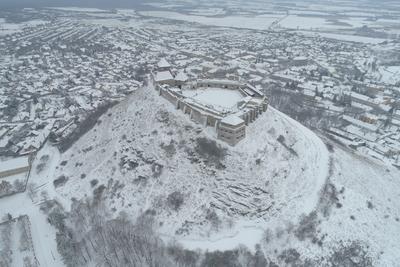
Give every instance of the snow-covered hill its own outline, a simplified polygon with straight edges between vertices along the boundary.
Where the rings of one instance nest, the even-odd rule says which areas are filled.
[[[373,162],[367,162],[332,144],[326,145],[316,134],[272,107],[247,128],[247,137],[235,147],[231,147],[215,139],[214,131],[195,124],[163,98],[159,97],[154,89],[150,86],[138,90],[122,103],[114,107],[101,117],[96,126],[73,145],[68,151],[61,155],[53,177],[57,180],[54,196],[67,206],[72,198],[79,199],[92,196],[104,198],[115,215],[124,210],[133,220],[142,213],[149,210],[154,214],[159,226],[157,230],[165,240],[175,239],[190,249],[200,248],[211,250],[231,249],[240,244],[246,244],[252,250],[256,244],[261,244],[268,257],[279,257],[279,253],[293,249],[299,252],[299,259],[328,256],[339,247],[356,242],[362,245],[378,266],[392,266],[398,259],[400,232],[400,209],[396,204],[400,199],[399,170],[388,169]]]
[[[248,128],[246,139],[234,148],[214,140],[212,128],[204,130],[162,98],[151,88],[145,88],[136,92],[122,104],[109,111],[92,131],[77,142],[62,158],[56,177],[63,175],[69,180],[57,190],[67,198],[73,197],[80,198],[91,194],[93,189],[105,184],[110,206],[118,211],[127,210],[133,215],[148,209],[156,210],[159,220],[163,222],[163,229],[169,233],[180,232],[185,233],[199,227],[209,209],[215,210],[222,215],[244,219],[262,218],[268,221],[271,216],[297,216],[311,211],[316,204],[318,197],[318,192],[324,183],[328,173],[329,154],[323,142],[310,131],[284,115],[275,110],[271,109]],[[174,192],[183,193],[183,204],[175,210],[168,208],[167,197]],[[92,180],[96,180],[97,185],[93,186]]]

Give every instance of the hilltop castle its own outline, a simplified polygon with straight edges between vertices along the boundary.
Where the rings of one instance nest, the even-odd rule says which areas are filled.
[[[175,75],[171,70],[171,65],[163,58],[157,65],[156,69],[153,73],[153,78],[160,95],[166,99],[185,114],[188,114],[192,120],[202,125],[214,127],[217,133],[218,138],[231,145],[235,145],[246,136],[246,125],[252,122],[263,112],[267,110],[268,104],[268,99],[262,92],[249,84],[231,80],[201,79],[189,82],[187,77],[184,72],[179,72]]]

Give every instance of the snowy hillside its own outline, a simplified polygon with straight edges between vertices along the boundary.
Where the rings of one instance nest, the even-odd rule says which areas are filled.
[[[360,241],[371,246],[371,256],[392,264],[397,256],[389,251],[399,249],[395,241],[399,236],[393,237],[400,212],[398,208],[389,206],[399,200],[398,188],[395,178],[398,173],[396,169],[386,170],[380,166],[355,157],[330,143],[327,147],[314,133],[272,107],[247,129],[247,138],[233,148],[213,138],[213,131],[200,127],[162,98],[151,87],[141,89],[133,93],[127,100],[113,108],[101,118],[96,126],[70,149],[62,155],[54,177],[62,183],[56,185],[56,191],[66,202],[72,198],[80,199],[89,196],[104,197],[115,215],[125,210],[132,219],[148,209],[154,213],[159,226],[158,231],[166,241],[176,239],[188,248],[215,250],[233,249],[240,244],[245,244],[252,250],[257,243],[264,245],[269,256],[276,250],[295,248],[308,257],[318,257],[330,254],[340,242]],[[311,230],[306,227],[311,222]],[[381,250],[387,252],[379,256]]]
[[[247,128],[247,137],[234,148],[216,140],[211,129],[205,129],[191,122],[187,116],[178,111],[168,102],[157,95],[153,88],[143,88],[134,92],[127,100],[111,109],[100,118],[96,126],[79,140],[66,152],[61,154],[53,147],[46,145],[38,154],[34,162],[30,181],[35,189],[2,202],[1,210],[15,217],[29,213],[33,230],[34,244],[38,261],[61,265],[61,256],[56,252],[55,231],[46,221],[46,215],[39,211],[45,200],[55,199],[67,210],[71,207],[72,199],[83,199],[87,197],[104,198],[115,217],[124,210],[132,221],[145,211],[150,211],[154,216],[158,225],[156,230],[167,243],[175,239],[187,249],[220,250],[231,250],[242,244],[254,251],[255,245],[260,244],[267,259],[284,265],[303,264],[310,266],[331,266],[339,261],[339,266],[349,259],[360,262],[356,266],[394,266],[398,262],[400,210],[396,203],[400,201],[399,171],[354,155],[338,145],[323,141],[311,131],[271,107],[254,123]],[[43,168],[46,155],[52,155]]]
[[[328,153],[322,141],[302,126],[276,111],[271,109],[247,129],[247,138],[236,147],[229,147],[217,141],[210,135],[212,131],[204,131],[200,126],[193,123],[165,100],[160,98],[152,88],[145,88],[135,93],[123,103],[104,116],[96,127],[63,155],[56,177],[64,175],[68,181],[56,190],[67,199],[72,197],[81,198],[92,193],[93,189],[105,186],[105,194],[112,208],[116,211],[125,210],[133,215],[148,209],[156,210],[159,221],[163,223],[162,231],[169,234],[178,233],[184,235],[191,234],[193,229],[198,229],[200,234],[204,234],[204,220],[209,210],[214,210],[222,216],[244,219],[261,218],[268,221],[273,216],[297,216],[311,211],[317,202],[318,192],[325,181],[328,171]],[[177,207],[168,207],[168,197],[176,191],[182,194],[182,204]]]

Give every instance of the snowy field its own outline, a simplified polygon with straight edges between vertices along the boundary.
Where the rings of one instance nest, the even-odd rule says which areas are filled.
[[[269,29],[272,23],[279,19],[281,17],[275,15],[267,17],[268,16],[236,16],[214,17],[187,15],[176,12],[166,11],[142,11],[138,13],[145,16],[161,18],[194,22],[206,25],[224,27],[243,28],[261,30]]]
[[[27,21],[20,23],[7,23],[5,19],[4,18],[0,18],[0,36],[4,35],[8,35],[22,31],[25,28],[33,27],[48,23],[48,21],[40,20],[33,20]]]
[[[385,83],[394,85],[400,82],[400,66],[385,66],[387,67],[383,67],[380,69],[380,73],[381,75],[380,80]]]
[[[178,144],[196,145],[192,140],[205,135],[210,137],[207,130],[203,132],[184,115],[178,112],[166,101],[151,92],[144,93],[151,88],[137,91],[129,100],[110,111],[113,117],[105,116],[100,124],[75,144],[73,148],[61,156],[60,161],[68,161],[56,170],[55,177],[62,175],[68,177],[66,184],[56,189],[57,194],[67,201],[70,197],[82,198],[99,185],[106,185],[109,204],[116,213],[123,210],[132,216],[148,209],[156,209],[156,216],[161,225],[159,231],[164,240],[177,240],[190,249],[200,248],[206,250],[231,249],[243,243],[253,250],[256,244],[262,244],[269,256],[276,249],[294,248],[311,258],[329,254],[340,242],[358,241],[369,245],[372,257],[377,259],[376,266],[390,266],[400,259],[394,251],[400,249],[397,242],[400,232],[396,231],[400,210],[389,204],[400,201],[398,191],[400,187],[396,182],[398,170],[381,166],[377,163],[369,163],[336,147],[330,152],[320,138],[297,122],[272,108],[247,128],[247,138],[233,148],[227,147],[228,153],[223,163],[226,167],[222,170],[202,164],[192,163]],[[315,238],[323,240],[323,249],[307,240],[300,240],[295,229],[300,228],[302,215],[317,213]],[[179,210],[172,210],[165,201],[172,192],[181,191],[185,199]],[[203,218],[209,209],[215,210],[221,222],[217,230]],[[268,241],[264,241],[265,232],[277,236]],[[154,165],[162,167],[162,173],[154,172]],[[139,158],[147,158],[152,164],[143,163]],[[135,114],[146,114],[146,121]],[[147,106],[140,105],[144,99],[149,102]],[[387,197],[383,199],[378,197],[380,191]],[[325,192],[325,188],[332,188],[333,192]],[[374,208],[367,208],[370,200]],[[354,164],[360,167],[354,172]],[[381,255],[380,251],[389,251]],[[279,231],[286,231],[280,236]]]
[[[205,9],[199,8],[201,9],[194,9],[190,11],[190,14],[193,15],[208,16],[212,16],[225,15],[226,13],[226,11],[224,9],[220,8],[203,8]]]
[[[63,11],[79,12],[100,13],[107,12],[107,10],[100,9],[96,8],[92,8],[74,7],[48,7],[48,9],[60,10]]]
[[[321,17],[309,17],[294,15],[290,15],[278,22],[279,27],[290,29],[308,29],[306,30],[315,29],[336,29],[339,28],[335,25],[331,24],[325,19]]]
[[[22,25],[13,23],[6,23],[5,20],[0,18],[0,36],[2,35],[6,35],[15,33],[21,30],[22,26],[21,28]]]
[[[354,12],[352,13],[337,13],[343,11],[343,7],[337,8],[330,6],[315,5],[313,10],[298,10],[294,8],[286,13],[272,9],[263,11],[268,13],[262,14],[262,12],[255,14],[237,11],[229,14],[224,12],[224,9],[217,8],[209,10],[200,8],[191,10],[189,13],[177,12],[175,6],[167,7],[169,11],[142,11],[137,13],[144,16],[183,21],[198,23],[210,26],[241,28],[257,30],[284,30],[307,31],[311,34],[320,33],[320,36],[344,41],[377,44],[386,40],[373,35],[367,37],[357,33],[356,30],[364,27],[368,27],[381,33],[397,35],[400,33],[400,24],[398,19],[388,16],[388,18],[382,10],[382,17],[378,17],[373,13]]]
[[[324,37],[330,39],[338,40],[348,42],[352,42],[368,44],[378,44],[388,40],[387,39],[377,38],[373,38],[369,37],[361,36],[346,34],[329,33],[323,32],[317,32],[311,31],[313,32],[307,31],[299,31],[299,33],[303,34],[306,36],[311,36],[315,37],[317,36]]]

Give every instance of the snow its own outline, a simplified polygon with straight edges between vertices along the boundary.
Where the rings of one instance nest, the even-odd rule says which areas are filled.
[[[314,28],[312,29],[321,28],[332,28],[336,29],[337,27],[338,26],[328,24],[328,23],[324,18],[316,17],[310,17],[293,15],[289,15],[279,22],[279,24],[282,28],[295,29],[309,29]]]
[[[198,84],[208,84],[206,83],[221,85],[221,86],[226,85],[241,86],[242,84],[240,82],[232,80],[214,79],[203,79],[205,80],[200,79],[199,81],[198,79]]]
[[[6,171],[22,168],[27,167],[29,167],[29,157],[20,157],[16,158],[4,161],[0,161],[0,173]]]
[[[197,102],[199,102],[206,105],[210,105],[217,109],[236,109],[237,103],[244,98],[237,90],[233,90],[217,88],[210,88],[212,87],[204,89],[200,88],[195,90],[184,90],[183,95],[192,99]]]
[[[154,78],[156,82],[159,82],[172,80],[174,79],[171,73],[169,72],[171,71],[162,71],[160,72],[156,72],[155,78]]]
[[[335,241],[351,238],[366,239],[372,238],[374,251],[388,251],[382,257],[383,267],[395,265],[398,234],[395,223],[381,221],[387,210],[392,219],[400,214],[399,208],[391,207],[389,212],[384,206],[400,201],[398,194],[399,187],[395,179],[397,172],[392,168],[390,174],[374,164],[364,168],[367,163],[337,149],[337,154],[329,154],[324,143],[317,135],[297,122],[271,107],[247,128],[247,137],[235,147],[227,147],[229,154],[224,162],[227,168],[216,173],[218,179],[208,175],[200,165],[190,163],[185,153],[179,150],[171,157],[164,157],[160,144],[167,144],[172,140],[189,142],[197,136],[194,131],[179,135],[186,125],[196,127],[187,116],[177,111],[165,100],[157,95],[152,87],[139,90],[111,111],[112,117],[101,117],[102,123],[89,132],[63,155],[47,145],[38,155],[51,154],[52,158],[45,175],[32,174],[31,180],[43,185],[51,198],[55,197],[67,208],[71,197],[82,198],[93,190],[88,182],[92,179],[98,179],[100,184],[106,184],[113,166],[118,166],[121,151],[133,148],[144,151],[146,157],[152,157],[165,166],[159,180],[152,178],[146,186],[137,186],[131,181],[140,175],[146,175],[150,171],[145,165],[125,175],[118,171],[111,176],[125,185],[118,200],[114,199],[110,205],[119,211],[124,210],[133,215],[147,208],[153,208],[158,199],[165,199],[169,193],[180,189],[186,195],[184,206],[179,212],[170,212],[166,206],[159,210],[158,218],[164,225],[158,230],[166,240],[174,239],[191,249],[221,250],[234,248],[243,243],[251,249],[260,242],[266,229],[275,229],[287,224],[296,224],[301,214],[308,214],[318,206],[321,190],[330,176],[338,187],[345,186],[346,199],[340,200],[345,206],[333,214],[329,222],[322,221],[322,230],[328,233],[328,240]],[[38,258],[42,266],[61,266],[54,239],[54,229],[48,224],[36,205],[23,193],[0,201],[0,210],[5,213],[10,212],[14,215],[28,214],[31,219],[36,251],[40,251]],[[217,232],[208,230],[206,225],[192,228],[189,233],[182,235],[175,234],[186,221],[201,222],[203,207],[209,207],[211,203],[221,208],[219,215],[224,218],[224,202],[230,203],[234,207],[240,209],[238,202],[251,207],[242,209],[257,215],[259,207],[271,207],[261,218],[233,215],[234,224],[231,228],[224,226]],[[237,186],[249,193],[256,187],[264,188],[274,196],[259,195],[260,206],[252,200],[254,195],[245,197],[230,193],[231,186]],[[359,206],[371,197],[375,200],[374,204],[380,207],[377,211],[379,215],[375,220],[373,210],[371,215]],[[313,255],[321,251],[292,239],[291,244],[308,255]],[[66,185],[55,190],[50,181],[62,173],[70,178]],[[163,124],[154,119],[160,110],[169,112],[169,124]],[[299,155],[294,156],[275,141],[281,134],[285,138],[284,142]],[[353,213],[359,221],[351,221],[342,222]],[[69,160],[65,168],[58,165],[61,160]],[[150,134],[155,128],[160,132],[156,137]],[[93,147],[89,152],[81,152],[89,145]],[[137,115],[139,110],[146,115],[146,119]],[[129,143],[122,140],[121,135],[127,135]],[[88,176],[84,179],[79,178],[82,173]],[[78,162],[84,164],[79,168],[75,167]],[[255,164],[256,159],[261,159],[260,165]],[[382,199],[381,192],[390,200]],[[119,154],[114,160],[113,151]],[[332,173],[329,166],[334,161]],[[378,192],[374,182],[378,182]],[[385,188],[388,183],[393,188]],[[165,133],[172,132],[172,136]],[[147,102],[143,105],[144,98]]]
[[[280,18],[280,16],[274,15],[269,16],[271,17],[263,16],[254,16],[250,17],[244,16],[236,16],[214,17],[210,17],[190,15],[185,15],[177,12],[165,11],[141,11],[140,14],[144,16],[163,18],[176,20],[180,20],[199,23],[207,25],[225,27],[244,28],[262,30],[269,29],[272,23]]]
[[[245,120],[243,120],[237,116],[233,114],[230,115],[225,117],[221,120],[221,124],[222,123],[234,126],[239,125],[245,122],[243,121]]]
[[[353,118],[347,115],[343,115],[343,119],[357,126],[361,127],[370,131],[375,132],[378,130],[378,127],[375,125],[364,122]]]
[[[0,36],[5,35],[16,33],[21,31],[25,28],[29,27],[33,27],[48,23],[48,21],[42,20],[33,20],[27,21],[20,23],[6,23],[5,19],[1,18],[0,19]]]
[[[374,264],[374,266],[396,266],[400,259],[398,252],[400,248],[399,240],[400,236],[399,226],[400,208],[396,203],[400,201],[398,177],[400,177],[399,171],[394,168],[388,168],[381,164],[373,161],[366,161],[361,158],[348,153],[341,149],[337,149],[333,155],[334,169],[332,182],[336,184],[336,188],[345,188],[344,196],[339,199],[344,208],[337,209],[329,219],[322,224],[322,231],[327,233],[329,241],[349,240],[361,240],[367,242],[371,246],[372,254],[379,255],[379,261]],[[373,204],[373,209],[367,208],[367,200]],[[354,216],[356,220],[351,220],[349,216]]]
[[[309,255],[319,255],[322,249],[329,255],[329,248],[340,241],[359,240],[370,243],[372,254],[378,255],[379,260],[376,266],[396,266],[399,260],[399,206],[399,171],[372,160],[366,160],[353,151],[333,144],[334,152],[328,152],[321,138],[311,131],[271,107],[246,129],[247,137],[235,147],[228,147],[218,140],[214,141],[229,151],[222,163],[226,168],[222,170],[210,168],[204,162],[194,163],[189,160],[189,152],[195,155],[196,139],[200,137],[215,138],[209,129],[193,123],[188,116],[177,110],[164,99],[147,92],[155,88],[147,88],[137,92],[110,111],[110,117],[105,116],[67,152],[61,155],[53,147],[45,146],[36,158],[29,183],[34,182],[68,209],[72,197],[79,199],[92,195],[93,188],[90,184],[91,179],[99,179],[99,185],[108,185],[112,180],[123,183],[126,187],[117,192],[118,198],[107,198],[109,207],[118,211],[126,211],[133,218],[148,208],[157,210],[156,219],[160,224],[159,231],[164,236],[179,240],[186,248],[216,250],[231,249],[242,243],[251,249],[260,242],[266,229],[277,229],[285,225],[297,225],[299,216],[314,211],[318,205],[321,191],[327,181],[334,183],[338,192],[342,187],[346,190],[338,196],[343,208],[333,208],[330,218],[321,218],[321,235],[327,234],[323,249],[294,238],[280,241]],[[9,212],[14,216],[26,214],[31,218],[36,250],[41,252],[38,256],[42,266],[62,266],[60,257],[57,253],[54,229],[46,222],[46,216],[39,211],[38,206],[44,198],[38,197],[29,199],[26,192],[0,200],[0,217]],[[234,109],[237,102],[244,98],[238,92],[217,88],[186,91],[191,99],[224,109]],[[252,25],[246,18],[250,16],[233,16],[214,18],[198,16],[177,15],[179,19],[198,22],[208,25],[229,25],[236,27],[268,28],[272,24],[267,21],[280,19],[271,15],[256,16],[257,20],[266,22]],[[292,16],[281,22],[292,28],[318,27],[335,28],[322,18],[300,21],[301,16]],[[373,44],[385,40],[343,34],[319,33],[328,38]],[[171,210],[164,202],[169,193],[177,191],[184,192],[184,206],[178,211]],[[382,82],[394,84],[399,74],[399,66],[387,66],[378,70]],[[209,229],[208,221],[204,221],[204,210],[215,208],[223,223],[219,230]],[[140,161],[137,149],[147,158],[163,165],[163,171],[159,177],[153,177],[151,166]],[[49,154],[51,158],[46,170],[38,175],[35,170],[40,155]],[[108,20],[87,20],[87,22],[103,25],[131,27],[128,21]],[[140,164],[135,170],[127,170],[119,166],[123,155]],[[55,189],[52,183],[54,178],[65,174],[69,179],[66,185]],[[149,44],[159,40],[151,39],[142,31],[135,31],[135,37],[143,38]],[[83,107],[88,107],[85,98],[76,96],[76,101]],[[19,118],[29,117],[38,119],[34,111],[29,113],[21,113]],[[176,150],[173,155],[167,154],[165,148],[170,143]],[[169,48],[161,48],[156,44],[149,49],[167,53]],[[364,23],[360,20],[342,20],[354,26]],[[180,233],[186,222],[193,222],[193,226]],[[365,206],[366,201],[373,201],[375,208],[370,209]],[[151,24],[151,31],[161,30],[157,24]],[[227,227],[226,218],[233,219],[233,226]],[[359,135],[354,126],[345,128]],[[68,161],[67,166],[58,166],[63,159]],[[132,27],[139,27],[137,21],[132,21]],[[323,65],[331,64],[322,59],[319,63]],[[242,37],[246,31],[240,31],[237,36]],[[283,136],[283,145],[276,140]],[[374,157],[381,158],[380,154],[372,152]],[[217,37],[226,32],[219,29]],[[157,13],[160,17],[169,16],[164,13]],[[154,62],[149,57],[141,61]],[[202,55],[204,51],[197,51],[196,56]],[[270,209],[264,213],[259,211],[265,208]],[[261,194],[256,188],[266,190]],[[270,245],[271,251],[278,246]],[[164,120],[164,111],[167,123],[159,121]],[[82,174],[87,175],[85,179],[80,178]],[[215,68],[218,63],[209,65]],[[232,65],[238,63],[232,59]],[[87,93],[83,90],[76,93]],[[356,219],[348,219],[354,215]]]
[[[226,11],[224,9],[220,8],[199,8],[197,9],[191,10],[190,13],[192,15],[211,16],[224,15],[226,14]]]
[[[11,214],[13,218],[24,215],[28,215],[31,223],[31,230],[34,247],[40,266],[52,266],[56,267],[60,266],[64,266],[58,253],[55,238],[55,230],[47,221],[46,217],[39,209],[38,203],[33,203],[26,193],[22,193],[1,199],[0,204],[0,210],[2,215]]]
[[[158,67],[161,68],[170,68],[171,66],[167,61],[165,58],[162,58],[157,64]]]
[[[24,192],[0,199],[0,218],[3,218],[6,214],[10,214],[14,218],[24,215],[28,215],[31,225],[32,238],[36,256],[40,266],[49,266],[60,267],[64,265],[57,249],[55,230],[47,221],[47,216],[40,211],[40,202],[43,201],[42,196],[38,195],[32,199],[29,197],[27,192]],[[36,174],[34,170],[36,165],[32,168],[31,174],[29,179],[29,183],[33,183],[42,190],[47,191],[49,199],[55,198],[65,205],[65,207],[69,207],[69,202],[64,202],[60,196],[54,194],[54,188],[52,183],[54,171],[59,161],[59,153],[56,148],[46,145],[38,154],[37,158],[40,158],[43,154],[51,155],[47,168],[42,172],[45,174]]]
[[[75,197],[79,199],[93,189],[88,181],[98,179],[100,184],[106,184],[114,165],[119,165],[120,152],[132,158],[131,149],[143,151],[143,156],[153,158],[165,167],[159,179],[149,179],[147,185],[138,185],[131,182],[138,176],[148,176],[151,171],[147,165],[140,164],[134,171],[116,171],[112,177],[125,185],[120,198],[111,204],[117,211],[125,210],[130,214],[138,214],[142,209],[153,208],[159,198],[165,199],[169,193],[179,190],[186,196],[184,206],[177,212],[171,213],[167,206],[159,210],[158,219],[164,223],[159,230],[163,236],[186,243],[191,247],[234,247],[243,242],[251,248],[261,240],[262,229],[279,225],[282,219],[287,219],[296,222],[300,215],[312,211],[317,204],[320,190],[324,184],[328,174],[329,157],[325,145],[314,133],[285,115],[271,108],[247,127],[247,137],[235,147],[226,146],[229,152],[224,162],[226,170],[216,172],[218,179],[209,175],[201,164],[194,164],[189,161],[184,151],[177,148],[176,154],[166,158],[159,144],[169,144],[171,141],[189,143],[202,135],[208,132],[197,134],[195,130],[186,132],[185,126],[200,127],[190,121],[189,117],[176,109],[166,100],[160,97],[150,88],[138,90],[123,103],[112,110],[113,117],[103,117],[101,123],[76,143],[62,158],[68,159],[68,164],[58,169],[55,176],[63,174],[70,178],[65,186],[56,189],[59,194],[67,198]],[[195,224],[190,232],[181,236],[176,234],[186,221],[202,222],[204,207],[217,206],[220,216],[226,216],[225,212],[228,208],[225,203],[229,203],[234,211],[248,213],[248,216],[232,215],[235,226],[229,229],[222,228],[220,233],[209,230],[207,224],[203,226]],[[281,135],[285,135],[285,143],[298,153],[298,157],[291,153],[275,140]],[[160,123],[156,118],[160,111],[168,111],[168,124]],[[261,188],[270,193],[255,195],[252,192]],[[88,144],[94,148],[90,151],[83,153]],[[83,162],[79,169],[74,167],[77,162]],[[145,121],[138,113],[139,109],[141,114],[146,114]],[[122,134],[127,137],[127,143],[121,139]],[[249,193],[241,195],[237,188]],[[83,173],[87,174],[84,180],[79,177]],[[256,165],[256,159],[261,159],[260,165]],[[260,211],[268,208],[263,216]],[[101,132],[102,136],[97,136],[95,132]],[[151,134],[157,128],[157,135]],[[118,153],[114,159],[113,151]],[[143,97],[147,99],[143,106]],[[224,143],[216,141],[225,147]],[[123,121],[120,116],[127,119]],[[108,151],[105,155],[102,151]]]
[[[371,44],[378,44],[388,40],[385,39],[368,37],[354,35],[344,34],[333,33],[319,32],[311,32],[301,31],[302,34],[312,36],[319,36],[327,38],[332,39],[343,41],[360,43]]]
[[[179,71],[175,78],[176,81],[180,81],[184,82],[188,80],[188,76],[183,71]]]
[[[400,66],[383,66],[385,67],[381,67],[379,70],[381,76],[380,80],[385,83],[394,85],[399,82],[400,82]]]
[[[261,225],[257,225],[255,221],[239,221],[233,230],[227,231],[221,233],[215,234],[211,237],[208,238],[198,239],[183,238],[178,241],[187,249],[195,250],[200,249],[204,251],[218,251],[231,250],[236,248],[240,245],[245,245],[250,251],[255,252],[255,247],[258,242],[259,244],[260,238],[264,235],[265,230]]]
[[[101,13],[108,11],[106,10],[96,8],[92,8],[74,7],[46,7],[49,9],[60,10],[64,11],[81,12]]]
[[[18,32],[22,30],[22,25],[20,24],[11,23],[7,23],[3,22],[3,24],[0,20],[0,36],[3,35],[12,34]]]

